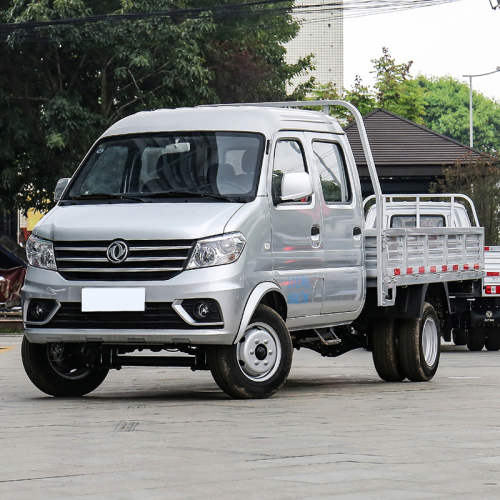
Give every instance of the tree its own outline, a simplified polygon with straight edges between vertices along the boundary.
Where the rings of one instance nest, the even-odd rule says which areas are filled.
[[[457,161],[453,167],[444,169],[444,176],[430,188],[432,192],[460,193],[468,195],[474,202],[480,224],[485,228],[485,245],[500,245],[500,156],[494,156],[487,154],[482,154],[477,160],[469,155],[462,159]]]
[[[410,75],[410,71],[413,61],[409,61],[408,63],[396,64],[395,59],[390,56],[388,49],[384,47],[382,57],[370,61],[374,64],[374,68],[376,75],[376,80],[375,87],[377,91],[377,97],[378,107],[395,113],[419,124],[423,124],[423,120],[425,101],[425,91]]]
[[[63,27],[53,26],[38,28],[35,34],[37,43],[32,42],[33,32],[17,31],[4,43],[0,43],[0,195],[2,208],[50,208],[52,195],[57,179],[71,175],[90,146],[106,128],[124,116],[143,110],[243,100],[273,100],[284,98],[287,81],[311,65],[307,57],[292,65],[285,64],[282,44],[297,35],[298,27],[289,13],[265,16],[258,11],[262,6],[247,7],[245,14],[229,19],[203,12],[196,16],[154,17],[143,19],[77,24]],[[30,0],[0,0],[0,22],[7,23],[82,18],[92,15],[155,12],[173,9],[210,6],[212,0],[173,0],[41,0],[32,4]],[[246,85],[241,93],[239,84],[244,81]],[[226,1],[228,8],[235,1]]]
[[[369,86],[363,85],[362,79],[357,75],[352,89],[339,92],[331,83],[324,85],[318,85],[314,93],[317,98],[326,99],[338,99],[342,98],[356,106],[360,111],[364,115],[376,109],[382,108],[421,124],[423,120],[426,92],[410,75],[410,69],[413,62],[397,64],[390,54],[388,49],[384,47],[382,56],[378,59],[372,59],[376,76],[376,82],[372,91]],[[340,118],[350,120],[352,119],[347,111],[341,111],[333,110],[334,114]]]
[[[454,79],[450,76],[438,77],[419,76],[416,81],[420,87],[426,91],[425,120],[425,125],[435,131],[459,141],[465,144],[469,144],[469,84]],[[500,103],[488,98],[477,92],[473,92],[474,144],[476,148],[489,152],[500,151]]]

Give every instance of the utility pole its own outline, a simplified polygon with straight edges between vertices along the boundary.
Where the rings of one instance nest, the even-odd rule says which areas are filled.
[[[489,75],[500,71],[500,65],[494,71],[482,74],[472,75],[462,75],[469,78],[470,94],[469,104],[470,110],[470,147],[473,147],[473,101],[472,78],[477,77]],[[499,2],[500,6],[500,0],[496,0]]]

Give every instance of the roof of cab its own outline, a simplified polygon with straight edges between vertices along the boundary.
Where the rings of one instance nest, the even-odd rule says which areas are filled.
[[[102,137],[130,134],[161,132],[190,131],[234,131],[263,133],[268,138],[280,130],[294,130],[332,133],[337,134],[344,133],[337,120],[320,112],[291,108],[229,105],[215,105],[190,108],[165,109],[140,112],[122,119],[113,125],[104,133]]]

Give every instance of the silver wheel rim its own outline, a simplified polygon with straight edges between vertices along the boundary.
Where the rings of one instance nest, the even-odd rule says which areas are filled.
[[[268,380],[275,374],[279,367],[282,355],[282,350],[278,335],[269,325],[262,323],[252,323],[247,329],[244,336],[237,345],[237,360],[242,372],[248,379],[258,382],[263,382]]]
[[[426,318],[423,328],[422,335],[422,346],[424,359],[426,363],[430,367],[432,367],[436,361],[438,353],[439,345],[439,341],[437,325],[434,319],[430,316]]]

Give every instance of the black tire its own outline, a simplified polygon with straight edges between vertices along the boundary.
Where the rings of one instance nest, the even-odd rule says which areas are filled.
[[[86,361],[90,356],[84,344],[40,344],[30,343],[24,336],[21,349],[23,365],[28,376],[34,385],[43,392],[49,395],[60,397],[69,397],[82,396],[95,390],[104,380],[108,374],[108,369],[98,369],[86,366]],[[55,346],[64,346],[57,348],[67,350],[69,354],[60,361],[56,361],[50,358]]]
[[[454,329],[453,332],[453,341],[455,345],[460,346],[466,345],[468,341],[469,335],[467,331],[466,330],[462,330]]]
[[[470,328],[469,333],[469,338],[467,344],[468,349],[471,351],[481,351],[485,345],[486,335],[486,331],[484,327],[473,327],[475,328]]]
[[[417,382],[430,381],[436,373],[439,364],[440,352],[440,344],[439,321],[432,305],[428,303],[424,303],[423,313],[421,318],[413,318],[401,320],[399,324],[398,349],[402,368],[406,376],[410,381]]]
[[[225,393],[234,398],[241,399],[259,399],[266,398],[274,394],[284,385],[291,368],[293,353],[293,346],[289,332],[281,316],[272,309],[263,305],[259,305],[256,310],[244,335],[238,344],[223,346],[210,346],[208,350],[208,363],[214,379],[217,384]],[[268,364],[272,364],[268,370]]]
[[[488,329],[488,330],[485,342],[485,346],[488,351],[496,351],[500,350],[500,328],[497,327],[493,327]]]
[[[375,325],[373,330],[372,347],[372,352],[374,364],[377,372],[380,378],[388,382],[400,382],[406,378],[401,366],[397,344],[398,342],[396,330],[396,323],[394,319],[379,320]]]

